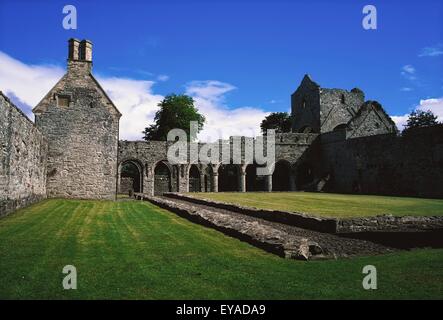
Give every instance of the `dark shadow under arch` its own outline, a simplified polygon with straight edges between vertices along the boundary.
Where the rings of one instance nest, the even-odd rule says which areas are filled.
[[[291,175],[292,175],[290,163],[284,160],[281,160],[276,162],[274,170],[272,177],[272,190],[275,191],[291,191]]]
[[[257,168],[260,167],[256,164],[248,164],[246,168],[246,190],[247,192],[260,191],[265,191],[266,189],[266,177],[264,176],[257,175]]]
[[[154,195],[161,195],[166,192],[170,192],[171,190],[171,173],[169,167],[162,161],[157,163],[154,169]]]
[[[218,170],[218,192],[226,192],[239,191],[239,178],[240,172],[238,166],[233,164],[221,164]]]
[[[126,160],[121,162],[119,171],[120,175],[119,180],[119,188],[118,193],[123,194],[130,194],[134,192],[138,193],[143,191],[143,168],[141,164],[136,160],[129,159],[131,160]]]
[[[296,181],[297,185],[300,190],[306,190],[313,181],[314,180],[313,171],[313,170],[310,164],[306,162],[303,162],[297,166],[296,172],[296,176],[297,180]]]
[[[197,166],[198,165],[192,164],[189,171],[189,192],[200,192],[201,190],[201,184],[200,171]]]

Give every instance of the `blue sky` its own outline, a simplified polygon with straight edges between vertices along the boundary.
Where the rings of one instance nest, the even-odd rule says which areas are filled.
[[[290,107],[290,95],[297,87],[306,72],[322,86],[350,89],[359,86],[366,94],[366,99],[379,100],[390,115],[404,115],[420,104],[421,100],[440,99],[443,95],[443,2],[435,0],[409,1],[215,1],[42,1],[20,1],[0,0],[0,51],[26,65],[57,66],[64,69],[67,52],[67,40],[71,37],[92,39],[94,46],[94,73],[104,78],[117,78],[150,81],[150,94],[160,96],[173,92],[189,92],[190,85],[197,85],[203,98],[205,92],[202,87],[211,79],[222,92],[214,99],[226,110],[235,110],[288,111]],[[362,8],[368,3],[377,6],[378,30],[364,30],[361,23],[363,18]],[[64,30],[62,9],[68,3],[77,7],[78,30]]]

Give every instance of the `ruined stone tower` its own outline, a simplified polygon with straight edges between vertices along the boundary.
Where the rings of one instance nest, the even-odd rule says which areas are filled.
[[[396,133],[397,129],[395,124],[387,114],[379,103],[375,101],[364,101],[365,97],[364,93],[360,89],[355,88],[350,91],[339,89],[334,89],[322,88],[306,74],[297,90],[291,96],[291,102],[293,122],[292,131],[300,133],[325,133],[335,131],[344,131],[347,137],[357,137],[392,133]]]
[[[294,120],[293,125],[293,132],[305,132],[322,133],[329,132],[341,127],[345,127],[350,120],[356,115],[360,107],[364,102],[364,93],[360,90],[356,88],[349,91],[341,89],[330,89],[322,88],[307,75],[305,75],[299,87],[291,96],[292,115]]]
[[[67,72],[33,110],[36,125],[48,140],[47,183],[47,197],[85,198],[90,199],[115,199],[117,183],[117,164],[119,125],[120,113],[92,74],[92,43],[87,40],[70,39],[69,43]]]

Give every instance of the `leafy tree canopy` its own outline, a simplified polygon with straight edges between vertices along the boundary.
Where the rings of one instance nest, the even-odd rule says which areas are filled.
[[[414,128],[430,126],[438,124],[437,120],[437,116],[434,115],[432,111],[428,110],[428,111],[419,110],[417,111],[412,111],[409,116],[406,125],[404,125],[404,129],[403,133],[407,133],[410,129]]]
[[[275,129],[277,133],[281,133],[290,132],[292,124],[291,117],[287,112],[274,112],[265,117],[265,118],[261,123],[260,125],[263,135],[266,135],[266,130],[269,129]]]
[[[186,95],[180,95],[172,94],[165,97],[158,105],[160,108],[156,113],[154,119],[154,124],[151,125],[145,128],[143,132],[144,136],[143,139],[148,140],[167,140],[167,135],[170,130],[175,129],[182,129],[187,133],[188,139],[195,140],[196,136],[190,138],[190,122],[194,121],[198,122],[197,132],[200,132],[203,128],[205,117],[199,113],[197,108],[195,107],[193,98]]]

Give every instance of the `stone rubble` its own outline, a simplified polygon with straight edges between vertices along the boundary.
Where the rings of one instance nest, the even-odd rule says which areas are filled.
[[[188,202],[182,200],[151,196],[144,194],[136,194],[137,198],[149,201],[159,206],[175,213],[193,222],[216,229],[228,235],[250,243],[267,251],[289,259],[307,260],[339,258],[360,255],[370,255],[391,252],[395,249],[390,248],[367,241],[340,237],[335,235],[308,230],[244,215],[231,211]]]

